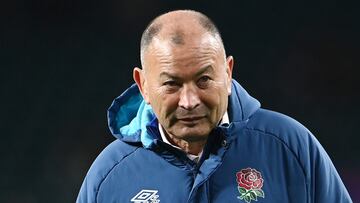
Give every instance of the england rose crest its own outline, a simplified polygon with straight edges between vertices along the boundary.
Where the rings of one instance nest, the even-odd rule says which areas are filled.
[[[240,194],[240,196],[238,196],[238,199],[243,200],[249,203],[253,200],[257,201],[259,196],[260,197],[264,198],[265,196],[264,192],[262,189],[264,180],[263,179],[260,172],[255,169],[249,168],[245,168],[247,169],[243,169],[236,173],[236,175],[238,186],[238,190]]]

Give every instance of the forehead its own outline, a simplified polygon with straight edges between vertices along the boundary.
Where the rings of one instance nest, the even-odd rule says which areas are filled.
[[[178,68],[185,68],[189,66],[202,66],[211,65],[211,63],[215,63],[222,59],[225,59],[225,55],[221,41],[209,33],[205,33],[197,36],[190,36],[185,34],[169,36],[167,39],[161,36],[154,38],[152,42],[149,46],[145,54],[145,62],[147,66],[152,69],[161,68],[173,69]]]

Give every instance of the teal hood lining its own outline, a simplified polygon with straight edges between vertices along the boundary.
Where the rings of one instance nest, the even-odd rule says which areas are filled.
[[[141,95],[136,85],[134,84],[122,94],[117,98],[114,101],[108,110],[108,123],[110,130],[115,137],[124,141],[137,142],[141,141],[141,142],[145,147],[149,147],[153,141],[153,137],[149,134],[147,130],[147,126],[155,119],[155,115],[150,105],[146,104]]]
[[[141,136],[140,134],[140,139],[142,143],[145,147],[149,147],[153,140],[153,137],[148,133],[147,128],[147,127],[155,117],[152,109],[151,106],[142,101],[140,105],[137,109],[138,109],[138,112],[135,118],[127,125],[120,127],[120,131],[121,135],[123,135],[127,136],[132,135],[136,133],[140,130]],[[124,116],[124,114],[117,114],[117,117],[121,117],[120,118]],[[135,106],[130,103],[129,102],[129,107],[132,108]],[[127,109],[126,105],[120,108],[123,110],[125,110],[121,108],[123,108]]]

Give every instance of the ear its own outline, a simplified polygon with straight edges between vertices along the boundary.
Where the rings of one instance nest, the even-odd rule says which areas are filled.
[[[227,80],[228,80],[227,87],[228,95],[232,94],[231,93],[232,79],[232,74],[234,62],[234,60],[232,56],[228,56],[226,60],[226,64],[227,68],[226,66],[227,77],[228,75]]]
[[[137,67],[135,67],[133,71],[133,78],[137,85],[146,103],[148,104],[150,103],[149,100],[147,92],[146,84],[146,80],[144,71],[141,69]]]

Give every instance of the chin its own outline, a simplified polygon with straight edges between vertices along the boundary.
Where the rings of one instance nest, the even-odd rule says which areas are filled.
[[[190,129],[185,129],[183,128],[180,132],[176,132],[172,135],[175,135],[176,138],[184,140],[190,142],[202,141],[207,139],[209,135],[210,131],[206,130],[207,131],[202,131],[202,132],[198,130]]]
[[[208,136],[209,135],[201,135],[197,136],[186,136],[182,138],[184,140],[188,142],[196,142],[203,141],[207,140]]]

